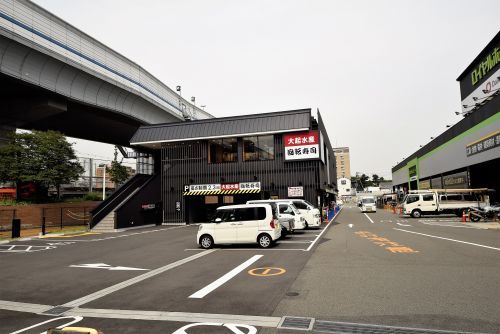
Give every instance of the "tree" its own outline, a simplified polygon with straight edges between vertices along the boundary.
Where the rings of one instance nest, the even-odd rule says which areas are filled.
[[[377,174],[373,174],[372,177],[372,181],[374,186],[378,186],[380,181],[380,179],[378,175]]]
[[[117,159],[118,151],[117,153],[117,148],[115,147],[114,155],[114,159],[111,163],[111,167],[105,169],[110,174],[110,178],[117,186],[123,183],[128,177],[128,171],[126,167],[127,166],[122,165],[123,159],[123,157],[119,163]]]
[[[20,182],[25,181],[38,183],[48,187],[53,185],[57,190],[57,197],[60,198],[60,188],[61,184],[69,183],[76,180],[85,170],[79,163],[72,146],[60,132],[54,131],[33,131],[30,133],[13,133],[10,143],[0,149],[0,179],[4,181],[15,181],[18,189]]]

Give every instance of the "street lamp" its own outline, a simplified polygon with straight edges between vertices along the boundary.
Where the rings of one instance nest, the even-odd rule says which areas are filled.
[[[201,105],[201,107],[204,111],[206,106],[206,105]]]

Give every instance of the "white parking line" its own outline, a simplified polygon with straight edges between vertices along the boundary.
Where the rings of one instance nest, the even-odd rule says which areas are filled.
[[[18,334],[26,332],[30,330],[55,321],[66,319],[72,319],[72,320],[57,327],[59,329],[60,329],[79,322],[84,318],[80,316],[65,316],[67,317],[62,317],[54,318],[41,322],[14,332],[9,333],[12,334]],[[45,331],[41,334],[45,334],[48,332],[46,331]]]
[[[305,241],[298,241],[288,240],[284,240],[282,241],[278,241],[275,243],[280,244],[308,244],[313,242],[313,240]]]
[[[492,249],[495,250],[500,251],[500,248],[493,247],[480,244],[463,241],[454,239],[448,238],[432,235],[405,230],[397,228],[393,228],[396,230],[414,234],[421,235],[433,238],[441,239],[455,242],[460,243],[467,244],[484,248]]]
[[[255,262],[264,255],[255,255],[229,272],[210,284],[200,290],[189,296],[189,298],[202,298],[228,281],[237,275],[246,268]]]
[[[374,221],[365,213],[363,213],[372,224],[374,224]]]
[[[206,250],[208,251],[201,252],[167,265],[150,271],[150,272],[140,275],[98,291],[89,295],[82,297],[64,304],[61,306],[72,307],[77,307],[95,300],[102,298],[102,297],[125,288],[149,278],[155,276],[172,269],[175,268],[209,254],[216,250]]]
[[[442,224],[426,222],[419,222],[426,225],[435,226],[451,227],[460,228],[478,229],[482,229],[480,228],[469,226],[462,226],[458,225]]]
[[[320,239],[323,234],[331,224],[333,221],[333,220],[339,215],[343,208],[341,207],[340,209],[333,217],[323,229],[321,232],[314,240],[311,244],[306,250],[306,251],[310,251],[316,242]]]

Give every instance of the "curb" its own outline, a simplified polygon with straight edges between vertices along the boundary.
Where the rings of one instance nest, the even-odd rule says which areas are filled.
[[[41,239],[53,237],[69,235],[84,233],[86,232],[78,232],[58,233],[51,234],[47,234],[44,236],[23,237],[19,238],[6,240],[0,241],[0,245],[3,244],[7,244],[14,241],[30,241],[36,239]]]

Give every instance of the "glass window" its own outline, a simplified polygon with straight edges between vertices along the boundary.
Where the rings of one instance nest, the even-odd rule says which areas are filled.
[[[346,180],[341,180],[341,184],[344,185],[346,185],[347,181],[346,183]]]
[[[293,210],[289,205],[285,204],[280,204],[279,206],[279,210],[280,214],[288,214],[292,215],[294,214]]]
[[[409,204],[415,202],[417,202],[419,199],[419,195],[409,195],[407,198],[407,199],[406,203]]]
[[[224,196],[223,199],[223,203],[226,204],[233,204],[234,202],[234,196]]]
[[[220,218],[222,222],[223,221],[228,221],[231,217],[232,215],[234,218],[233,210],[217,210],[212,217],[210,221],[210,222],[214,223],[217,218]]]
[[[205,196],[205,204],[218,204],[218,196]]]
[[[266,215],[266,211],[264,207],[259,207],[257,208],[242,208],[236,209],[234,210],[235,214],[235,217],[236,221],[248,221],[261,220],[265,219]]]
[[[298,209],[307,210],[308,208],[307,204],[303,203],[305,202],[297,201],[293,201],[293,203]]]
[[[272,134],[267,136],[263,136],[243,137],[243,161],[269,160],[274,160],[274,137]]]
[[[226,138],[222,139],[209,140],[208,144],[208,163],[236,162],[238,159],[237,138]]]
[[[426,194],[424,195],[423,196],[423,201],[433,201],[434,199],[434,195],[430,194]]]

